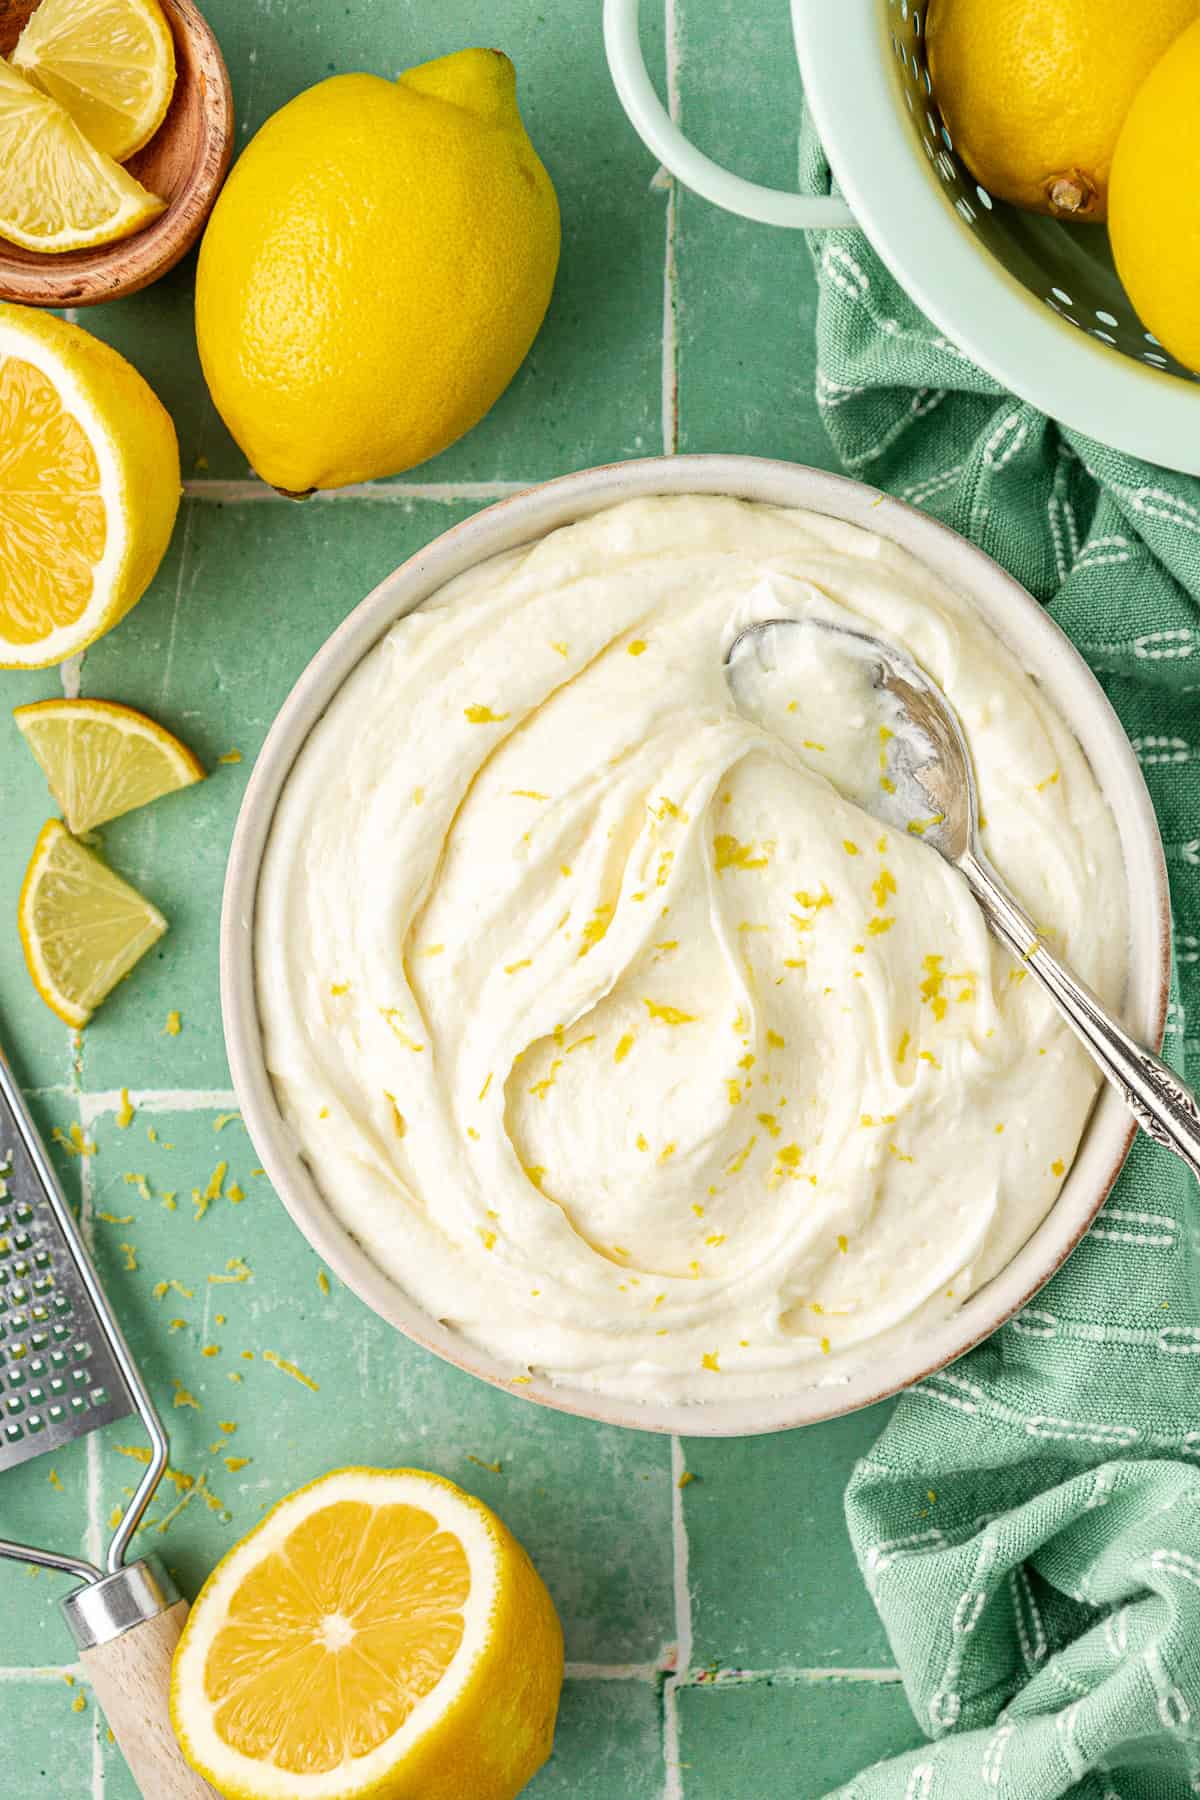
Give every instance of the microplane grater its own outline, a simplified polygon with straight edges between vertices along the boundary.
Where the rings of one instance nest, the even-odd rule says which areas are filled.
[[[125,1561],[127,1550],[166,1468],[169,1444],[160,1419],[104,1293],[71,1210],[10,1066],[0,1048],[0,1475],[29,1459],[73,1442],[109,1422],[136,1413],[151,1440],[149,1463],[113,1534],[103,1567],[79,1556],[0,1538],[0,1556],[71,1574],[80,1582],[61,1604],[89,1679],[147,1800],[213,1795],[184,1762],[170,1724],[166,1699],[171,1653],[187,1611],[164,1571],[148,1560]],[[3,1489],[0,1483],[0,1525],[3,1519]]]

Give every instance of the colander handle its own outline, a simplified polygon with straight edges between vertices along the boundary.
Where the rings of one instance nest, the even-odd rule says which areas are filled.
[[[722,209],[768,224],[805,230],[854,227],[855,219],[843,200],[832,197],[807,196],[755,183],[730,172],[697,149],[678,128],[659,99],[646,68],[639,37],[639,0],[604,0],[604,34],[607,59],[618,96],[634,128],[661,163],[690,188]]]

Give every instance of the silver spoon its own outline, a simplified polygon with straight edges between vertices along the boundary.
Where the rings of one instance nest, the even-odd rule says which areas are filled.
[[[915,825],[921,840],[960,870],[994,934],[1043,985],[1106,1077],[1120,1093],[1140,1126],[1154,1141],[1176,1153],[1200,1178],[1200,1107],[1195,1096],[1155,1053],[1133,1041],[1090,988],[1076,978],[1043,944],[1035,926],[991,866],[980,845],[977,792],[971,759],[959,720],[944,694],[910,658],[875,637],[819,619],[777,619],[755,623],[737,634],[725,656],[726,674],[736,699],[739,669],[744,673],[752,657],[765,670],[776,668],[777,633],[820,632],[828,639],[821,652],[852,657],[870,683],[881,718],[893,734],[886,744],[889,789],[875,782],[861,801],[881,822],[906,830]]]

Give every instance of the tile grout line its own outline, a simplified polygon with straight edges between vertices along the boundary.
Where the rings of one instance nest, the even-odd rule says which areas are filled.
[[[752,1669],[733,1668],[693,1671],[690,1677],[678,1676],[679,1687],[725,1688],[762,1683],[805,1685],[821,1685],[840,1682],[884,1685],[897,1684],[902,1680],[898,1667],[835,1667],[782,1665],[774,1668]],[[660,1662],[616,1663],[566,1662],[564,1673],[566,1679],[580,1682],[656,1684],[666,1676],[674,1679],[674,1672]],[[91,1685],[86,1669],[80,1664],[0,1666],[0,1685],[25,1681],[40,1682],[62,1681],[68,1674],[80,1685]]]
[[[64,696],[68,699],[77,699],[80,693],[82,668],[85,651],[80,651],[65,659],[59,666],[60,678]]]
[[[661,1737],[664,1768],[662,1800],[684,1800],[680,1749],[677,1693],[681,1682],[687,1679],[693,1652],[693,1629],[688,1571],[689,1553],[682,1482],[686,1466],[681,1438],[671,1435],[671,1528],[675,1632],[674,1672],[668,1673],[662,1687]],[[664,241],[661,391],[663,453],[672,455],[678,452],[679,387],[676,306],[676,239],[680,185],[671,177],[668,182]],[[678,19],[677,0],[663,0],[663,13],[668,109],[671,119],[678,124],[680,112]]]
[[[535,479],[468,482],[362,482],[335,489],[321,489],[306,497],[302,504],[324,504],[348,500],[365,500],[392,503],[420,500],[448,503],[458,501],[479,501],[506,498],[538,484]],[[264,482],[251,478],[189,478],[182,483],[184,498],[217,504],[272,503],[301,504]]]
[[[663,282],[662,368],[662,434],[664,454],[673,455],[679,451],[679,392],[676,306],[677,302],[676,242],[680,184],[668,173]],[[664,0],[664,24],[668,110],[672,121],[678,123],[680,114],[677,0]]]
[[[688,1685],[693,1651],[693,1629],[689,1574],[689,1549],[684,1508],[684,1489],[681,1483],[687,1468],[682,1440],[674,1434],[671,1439],[672,1519],[672,1550],[676,1645],[674,1668],[663,1683],[662,1742],[664,1765],[663,1800],[684,1800],[681,1766],[677,1698],[679,1687]]]
[[[165,706],[169,687],[174,657],[180,610],[183,602],[184,583],[187,575],[192,538],[193,512],[187,508],[181,537],[179,568],[171,612],[158,701],[160,710]]]
[[[81,1123],[86,1128],[105,1115],[117,1112],[122,1107],[124,1094],[128,1093],[131,1105],[136,1109],[149,1112],[240,1111],[237,1095],[230,1089],[113,1089],[89,1093],[85,1091],[80,1094]]]

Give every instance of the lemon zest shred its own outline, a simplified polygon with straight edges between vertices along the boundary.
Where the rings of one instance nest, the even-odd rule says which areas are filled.
[[[715,866],[718,874],[730,869],[746,871],[765,869],[770,865],[768,856],[754,856],[755,846],[753,842],[743,844],[732,834],[718,834],[714,840]]]
[[[277,1353],[269,1349],[262,1352],[263,1360],[287,1374],[311,1391],[319,1392],[319,1384],[301,1370],[292,1362],[282,1357]]]
[[[643,1003],[646,1007],[652,1020],[671,1026],[679,1026],[697,1021],[697,1016],[669,1004],[655,1002],[648,998],[644,998]]]

